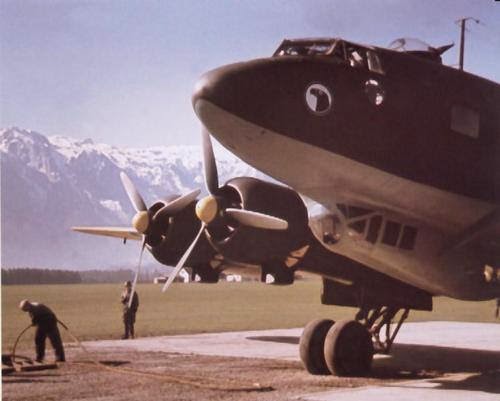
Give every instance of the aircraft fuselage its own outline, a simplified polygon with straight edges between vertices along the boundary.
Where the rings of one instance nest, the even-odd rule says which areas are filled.
[[[333,211],[340,205],[362,206],[372,212],[355,228],[351,216],[343,214],[344,234],[343,239],[327,248],[388,275],[433,293],[468,299],[482,299],[500,295],[500,284],[485,281],[483,266],[500,262],[497,244],[493,244],[486,252],[475,244],[454,248],[453,240],[477,222],[497,209],[500,195],[500,178],[498,174],[500,117],[497,112],[500,96],[499,84],[411,55],[378,48],[360,47],[365,57],[358,66],[349,62],[346,54],[349,44],[344,44],[344,59],[338,53],[315,55],[284,55],[225,66],[207,73],[199,81],[193,97],[195,111],[207,129],[226,147],[245,161]],[[410,247],[401,246],[408,230],[417,233]],[[381,219],[377,233],[368,238],[375,214]],[[391,239],[386,236],[391,223],[394,232]]]

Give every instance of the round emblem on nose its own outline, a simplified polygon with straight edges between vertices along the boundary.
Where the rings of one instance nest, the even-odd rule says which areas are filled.
[[[330,110],[333,102],[333,98],[331,93],[327,87],[319,83],[315,83],[308,86],[305,93],[305,100],[308,107],[312,112],[318,115],[323,115],[327,114]]]

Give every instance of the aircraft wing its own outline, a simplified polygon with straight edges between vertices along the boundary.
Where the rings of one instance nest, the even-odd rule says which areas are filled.
[[[97,226],[93,227],[72,227],[71,229],[74,231],[80,232],[88,234],[104,236],[120,238],[124,239],[137,240],[139,241],[142,240],[142,235],[134,229],[129,227],[100,227]]]
[[[490,242],[488,243],[499,245],[497,238],[500,233],[500,209],[496,209],[485,216],[462,232],[460,235],[456,237],[452,244],[452,248],[460,248],[472,242],[479,240],[483,242]]]
[[[496,209],[465,230],[458,236],[451,243],[448,249],[453,250],[469,247],[477,249],[479,253],[485,257],[488,264],[491,265],[497,266],[500,260],[500,210]]]

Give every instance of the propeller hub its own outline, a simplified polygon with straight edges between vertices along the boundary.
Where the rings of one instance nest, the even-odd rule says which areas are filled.
[[[132,226],[139,232],[144,234],[148,228],[149,224],[149,219],[148,212],[146,211],[138,211],[134,216],[132,220]]]
[[[211,223],[216,217],[219,209],[217,200],[214,196],[210,195],[202,199],[197,202],[195,211],[197,216],[200,220],[206,224]]]

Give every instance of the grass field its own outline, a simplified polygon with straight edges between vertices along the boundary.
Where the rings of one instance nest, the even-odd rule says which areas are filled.
[[[295,285],[281,287],[261,284],[256,282],[207,284],[174,284],[165,295],[160,291],[161,286],[150,284],[138,285],[140,304],[136,325],[137,335],[142,337],[170,334],[210,332],[240,330],[301,327],[313,318],[330,317],[334,319],[353,318],[355,309],[320,305],[321,280],[298,281]],[[18,309],[19,301],[25,298],[45,303],[55,311],[59,319],[66,323],[74,335],[82,340],[119,338],[122,333],[121,309],[120,296],[122,288],[119,284],[83,284],[79,285],[2,286],[2,352],[10,352],[19,332],[30,323],[29,316]],[[441,320],[487,322],[495,322],[494,313],[495,301],[481,302],[464,302],[441,298],[436,298],[433,312],[410,312],[410,320]],[[30,330],[21,340],[20,349],[32,346],[34,330]],[[71,339],[62,330],[64,341]]]

